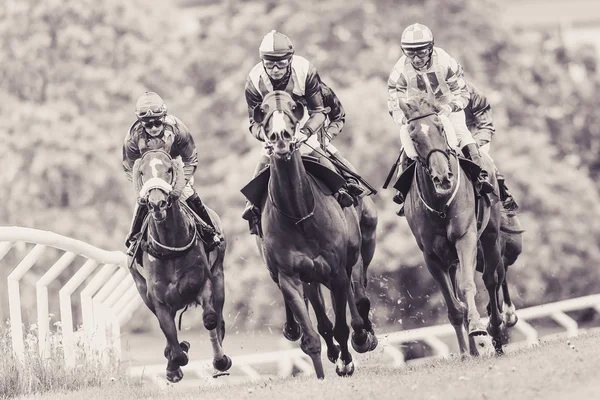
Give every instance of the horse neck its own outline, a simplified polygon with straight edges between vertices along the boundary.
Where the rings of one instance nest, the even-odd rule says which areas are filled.
[[[451,190],[448,194],[442,195],[438,194],[436,190],[432,179],[430,178],[422,164],[417,163],[417,170],[416,177],[420,190],[422,196],[426,203],[437,210],[442,210],[456,189],[455,185],[459,182],[455,179]],[[458,163],[458,159],[451,155],[450,158],[450,169],[456,178],[462,172]]]
[[[167,215],[164,221],[156,221],[151,215],[150,222],[150,228],[152,235],[157,241],[166,246],[173,247],[181,247],[186,245],[190,240],[192,224],[190,224],[189,219],[184,212],[179,200],[173,199],[173,203],[167,211]]]
[[[289,215],[294,216],[301,217],[308,214],[314,209],[315,203],[309,179],[303,164],[300,153],[296,150],[290,160],[286,161],[272,157],[271,162],[271,176],[269,184],[269,191],[271,198],[279,209]]]

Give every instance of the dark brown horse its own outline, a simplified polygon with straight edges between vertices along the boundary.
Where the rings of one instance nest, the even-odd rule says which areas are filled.
[[[373,257],[375,246],[376,213],[371,199],[364,199],[358,207],[341,208],[334,196],[324,194],[306,171],[299,149],[303,142],[296,137],[296,130],[304,112],[303,107],[284,91],[274,91],[266,96],[260,106],[255,109],[254,118],[264,129],[267,146],[270,150],[270,177],[267,196],[263,202],[261,222],[263,237],[258,239],[259,247],[271,275],[282,291],[285,300],[287,321],[284,333],[291,340],[301,337],[301,349],[312,358],[318,379],[325,378],[321,358],[321,344],[319,336],[312,326],[305,302],[305,296],[310,300],[317,316],[319,331],[327,343],[329,361],[335,362],[338,375],[351,375],[354,371],[354,365],[348,348],[349,330],[346,319],[346,305],[349,305],[353,330],[352,343],[355,349],[362,352],[372,350],[378,345],[369,316],[370,303],[366,295],[366,270]],[[327,319],[320,283],[330,289],[335,313],[335,326]],[[339,345],[334,344],[333,337]]]
[[[475,215],[476,203],[475,189],[471,180],[460,164],[456,152],[449,145],[441,120],[437,115],[435,106],[424,97],[399,102],[408,122],[409,133],[417,154],[414,178],[405,202],[405,214],[410,227],[423,254],[427,267],[440,286],[448,308],[448,317],[456,332],[461,353],[466,355],[468,351],[464,328],[466,328],[471,346],[470,353],[474,354],[477,350],[473,348],[477,341],[477,347],[487,347],[486,352],[492,351],[489,345],[488,333],[493,337],[497,353],[502,351],[502,334],[504,326],[499,308],[497,292],[504,279],[504,268],[502,262],[500,244],[501,204],[486,205],[484,198],[480,202],[480,229]],[[490,318],[487,329],[481,320],[475,302],[476,288],[474,279],[477,262],[478,241],[481,246],[484,263],[483,278],[489,296],[490,308]],[[483,157],[486,169],[494,171],[490,158]],[[490,181],[497,187],[495,175],[490,173]]]
[[[508,287],[508,268],[515,263],[522,250],[522,234],[524,231],[521,227],[520,221],[515,213],[508,213],[503,211],[501,215],[500,240],[502,259],[505,272],[505,278],[502,284],[503,301],[502,310],[503,319],[507,328],[513,327],[517,323],[518,318],[514,304],[512,303]],[[490,309],[488,306],[488,315]]]
[[[227,371],[231,366],[231,359],[223,353],[222,344],[225,333],[225,327],[223,317],[224,287],[223,263],[225,252],[225,242],[207,256],[204,246],[196,231],[196,224],[190,210],[178,198],[185,184],[182,163],[178,160],[173,160],[168,153],[161,150],[153,150],[145,153],[134,165],[134,179],[141,199],[149,208],[147,241],[142,247],[141,265],[136,262],[130,269],[140,295],[147,306],[156,316],[167,341],[164,354],[168,361],[166,372],[167,379],[172,382],[181,381],[183,374],[180,367],[188,363],[188,352],[190,345],[186,341],[179,343],[174,319],[177,311],[189,305],[201,304],[203,310],[203,323],[209,333],[213,348],[213,365],[217,371]],[[220,220],[213,210],[208,209],[209,213],[216,224],[220,225]]]

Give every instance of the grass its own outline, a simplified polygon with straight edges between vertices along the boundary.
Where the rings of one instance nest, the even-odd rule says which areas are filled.
[[[65,363],[63,353],[60,333],[52,333],[49,338],[51,345],[50,354],[42,359],[38,351],[36,328],[34,324],[26,333],[24,362],[22,362],[13,354],[9,325],[0,332],[0,399],[6,399],[43,393],[48,392],[75,391],[90,387],[97,387],[116,381],[119,374],[119,365],[115,363],[110,351],[105,351],[102,355],[107,362],[103,362],[99,352],[84,351],[83,345],[78,343],[75,353],[75,367],[69,368]],[[128,384],[123,379],[122,384]]]
[[[182,400],[203,398],[220,399],[332,399],[336,398],[391,399],[476,399],[481,400],[504,399],[558,399],[595,398],[600,391],[600,382],[597,378],[597,367],[600,363],[600,334],[586,334],[576,338],[555,340],[541,343],[536,347],[517,350],[500,358],[473,358],[462,360],[457,357],[440,360],[431,360],[418,364],[397,368],[379,366],[358,368],[354,376],[350,378],[338,378],[331,363],[326,366],[326,381],[319,381],[312,377],[284,378],[236,384],[223,378],[201,387],[185,385],[185,379],[180,383],[161,390],[152,385],[129,384],[118,380],[104,384],[100,387],[83,389],[73,392],[66,392],[67,388],[55,390],[51,393],[21,397],[25,399],[56,400],[84,399],[88,400],[121,399],[163,399]]]

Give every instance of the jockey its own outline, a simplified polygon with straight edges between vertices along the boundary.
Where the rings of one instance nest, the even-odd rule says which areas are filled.
[[[322,137],[323,145],[351,171],[355,173],[355,168],[341,156],[336,148],[329,144],[324,136],[335,137],[340,131],[344,122],[345,114],[337,98],[337,113],[331,110],[326,115],[327,110],[324,103],[323,92],[323,86],[316,69],[309,61],[299,55],[294,55],[295,51],[292,43],[286,35],[273,30],[264,37],[259,48],[261,61],[253,67],[249,74],[245,87],[245,96],[248,108],[250,123],[250,133],[259,141],[265,141],[261,126],[253,120],[253,110],[262,103],[263,97],[274,90],[284,90],[308,109],[310,117],[300,129],[300,133],[310,138],[305,142],[315,150],[309,154],[317,157],[322,164],[337,172],[336,168],[320,149],[318,137]],[[338,200],[342,207],[352,206],[357,198],[365,192],[354,177],[341,171],[348,184],[338,191]],[[260,210],[248,201],[242,217],[250,222],[251,228],[260,217]],[[264,149],[262,155],[255,170],[253,178],[257,176],[269,163],[269,157]],[[332,118],[329,125],[325,130],[326,135],[322,135],[322,126],[328,116]],[[335,96],[328,87],[325,91]]]
[[[488,154],[492,138],[495,132],[495,129],[493,124],[491,106],[488,100],[479,89],[467,81],[467,87],[470,94],[470,101],[465,109],[466,123],[481,151]],[[506,185],[504,176],[496,171],[497,178],[499,185],[501,200],[506,211],[513,212],[518,209],[518,205]]]
[[[464,110],[469,101],[469,93],[464,80],[462,67],[445,51],[438,47],[434,47],[434,38],[430,29],[421,24],[415,23],[404,30],[401,37],[401,45],[404,55],[397,61],[390,74],[388,82],[388,110],[396,123],[401,126],[400,131],[401,141],[410,140],[404,114],[399,105],[399,99],[406,100],[411,93],[433,95],[438,103],[441,104],[440,118],[449,120],[455,130],[459,146],[464,154],[482,169],[477,179],[477,183],[483,193],[493,192],[494,187],[489,181],[487,173],[484,169],[478,147],[466,125]],[[404,195],[398,191],[394,197],[394,201],[399,204],[404,203]]]
[[[135,112],[137,119],[130,128],[125,138],[123,148],[123,165],[126,176],[129,181],[133,181],[132,172],[134,163],[147,150],[162,149],[169,153],[173,158],[180,156],[183,162],[185,177],[187,182],[180,199],[185,202],[204,223],[198,223],[202,238],[207,244],[209,251],[218,245],[223,239],[222,235],[217,231],[202,201],[193,188],[193,175],[198,165],[197,151],[192,137],[188,129],[177,117],[167,114],[167,108],[162,98],[154,92],[146,92],[137,100]],[[138,198],[134,212],[134,216],[126,242],[128,249],[127,255],[132,256],[144,220],[148,212],[148,208],[141,204]]]

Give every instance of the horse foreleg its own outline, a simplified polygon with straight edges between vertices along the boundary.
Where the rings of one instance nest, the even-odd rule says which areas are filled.
[[[476,269],[477,255],[477,241],[476,232],[474,231],[466,234],[456,240],[455,245],[459,260],[457,268],[457,285],[462,297],[466,303],[467,311],[467,324],[469,336],[478,336],[487,334],[485,326],[482,322],[476,305],[475,298],[477,292],[474,278]]]
[[[331,286],[335,316],[334,337],[340,346],[341,354],[336,366],[336,373],[340,376],[349,376],[353,374],[355,367],[348,346],[348,342],[350,331],[346,319],[346,304],[350,305],[352,314],[352,307],[356,308],[353,300],[350,296],[350,281],[347,275],[342,272],[336,279],[332,281]],[[352,320],[356,320],[359,325],[363,325],[362,320],[356,310]]]
[[[464,303],[460,301],[456,294],[455,288],[456,270],[456,266],[451,267],[449,272],[446,271],[437,257],[424,251],[423,255],[428,269],[431,274],[438,283],[447,306],[448,318],[455,331],[459,346],[460,354],[465,355],[468,351],[464,328],[464,320],[466,308]]]
[[[349,296],[348,300],[351,316],[351,323],[353,330],[351,345],[357,352],[362,353],[374,350],[378,344],[369,315],[370,309],[370,301],[366,295],[364,279],[362,258],[359,256],[357,263],[353,266],[352,271],[351,283],[349,286]]]
[[[502,335],[505,328],[500,313],[498,298],[498,294],[501,282],[504,280],[504,269],[498,244],[497,238],[493,236],[493,233],[488,235],[484,232],[481,239],[486,261],[483,273],[483,277],[484,283],[488,292],[490,305],[490,317],[487,329],[494,341],[494,346],[498,354],[502,354],[502,348],[503,342]]]
[[[177,335],[175,321],[174,322],[175,313],[171,311],[168,306],[157,302],[154,306],[156,315],[159,322],[160,327],[164,334],[168,344],[165,348],[164,354],[168,361],[166,372],[166,376],[169,381],[175,383],[181,381],[183,374],[180,367],[187,365],[188,361],[187,351],[189,350],[189,343],[185,342],[179,343]]]
[[[301,343],[301,348],[312,360],[317,378],[324,379],[324,373],[321,358],[321,344],[319,336],[312,326],[304,299],[302,283],[298,276],[291,277],[279,272],[279,284],[285,300],[292,312],[292,317],[295,316],[301,327],[303,333]]]
[[[283,334],[285,338],[291,341],[297,341],[301,336],[302,332],[294,316],[293,310],[285,299],[284,295],[284,300],[286,317],[286,321],[283,327]]]
[[[308,298],[313,307],[317,320],[317,329],[319,333],[325,341],[327,346],[327,355],[329,360],[333,363],[335,363],[339,357],[340,349],[338,345],[333,342],[333,324],[327,316],[321,285],[319,283],[305,284],[305,290]]]
[[[363,261],[363,271],[364,277],[363,282],[366,290],[367,281],[366,276],[367,270],[374,256],[376,245],[376,231],[378,220],[376,209],[374,203],[370,198],[366,197],[363,202],[360,219],[360,227],[362,240],[361,247],[361,254]]]
[[[221,345],[223,341],[225,336],[225,324],[223,315],[223,311],[225,298],[224,275],[222,266],[218,269],[213,271],[212,286],[213,284],[213,298],[214,306],[217,316],[217,327],[218,337]]]

